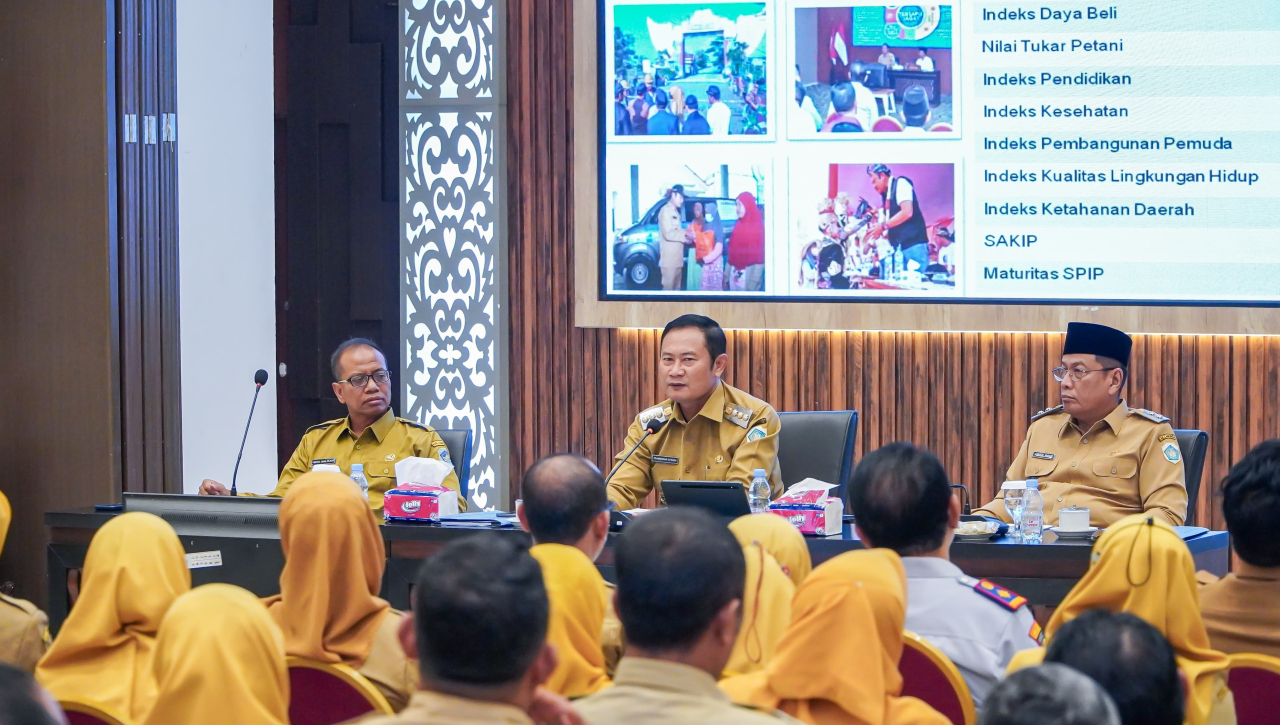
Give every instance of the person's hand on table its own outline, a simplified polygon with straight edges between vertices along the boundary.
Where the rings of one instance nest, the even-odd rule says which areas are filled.
[[[221,484],[211,479],[204,479],[198,491],[199,495],[211,495],[226,496],[230,495],[230,491]]]
[[[538,725],[586,725],[586,723],[567,698],[544,688],[539,686],[527,714]]]

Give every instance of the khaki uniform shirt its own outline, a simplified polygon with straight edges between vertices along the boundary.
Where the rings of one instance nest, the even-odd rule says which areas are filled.
[[[412,457],[436,458],[452,466],[448,451],[442,439],[431,427],[395,416],[389,408],[385,414],[356,437],[351,430],[349,417],[332,420],[309,428],[280,475],[277,486],[268,496],[283,497],[295,480],[318,464],[333,464],[349,475],[352,464],[362,463],[369,485],[368,494],[370,507],[376,512],[382,512],[383,494],[396,486],[395,463],[403,458]],[[459,482],[455,471],[450,471],[441,485],[459,492]],[[459,510],[466,510],[466,502],[459,494]]]
[[[715,679],[705,671],[686,665],[654,659],[626,657],[620,662],[613,686],[575,702],[576,708],[589,725],[648,725],[652,723],[664,723],[668,725],[774,725],[800,722],[778,711],[766,711],[734,704],[718,686]]]
[[[673,268],[683,266],[685,253],[684,234],[681,224],[679,212],[669,204],[665,204],[659,212],[658,217],[660,240],[660,267]]]
[[[43,656],[51,641],[46,614],[30,602],[0,594],[0,660],[31,673],[34,672],[38,660]]]
[[[750,485],[754,469],[761,468],[769,472],[773,500],[784,492],[777,456],[780,421],[773,407],[721,381],[698,415],[686,422],[680,408],[669,399],[640,413],[631,425],[623,448],[614,458],[619,462],[642,437],[646,425],[653,419],[668,420],[664,427],[644,441],[609,480],[608,497],[624,510],[635,508],[663,480],[737,481],[745,487]]]
[[[1181,451],[1166,417],[1146,410],[1129,408],[1122,400],[1117,407],[1088,431],[1081,431],[1073,418],[1057,406],[1034,416],[1019,454],[1007,471],[1007,480],[1039,479],[1040,493],[1044,501],[1044,525],[1057,525],[1059,509],[1072,506],[1090,508],[1091,526],[1106,527],[1127,515],[1148,512],[1172,525],[1183,525],[1188,505]],[[975,513],[1011,520],[1003,508],[1003,493]]]
[[[370,653],[358,671],[372,683],[386,698],[394,711],[399,712],[405,709],[411,698],[419,689],[418,664],[407,657],[399,640],[398,630],[405,614],[393,608],[383,619],[382,623],[375,635]]]
[[[618,665],[625,650],[625,634],[616,610],[614,602],[615,585],[606,581],[605,585],[608,592],[606,614],[602,628],[601,642],[605,663],[606,674],[612,679],[616,673]]]
[[[427,691],[418,691],[413,696],[405,710],[394,716],[376,715],[357,720],[362,725],[532,725],[532,721],[525,712],[512,705],[478,701]]]
[[[1202,616],[1213,649],[1229,654],[1247,652],[1280,657],[1280,568],[1257,567],[1238,560],[1236,570],[1222,579],[1201,588],[1199,594]]]

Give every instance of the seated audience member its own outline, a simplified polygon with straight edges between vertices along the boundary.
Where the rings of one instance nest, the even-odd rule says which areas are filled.
[[[1200,615],[1192,556],[1185,543],[1170,525],[1150,512],[1128,516],[1109,526],[1094,545],[1091,566],[1056,609],[1044,632],[1049,649],[1059,628],[1092,608],[1132,613],[1158,629],[1175,649],[1180,670],[1187,682],[1185,725],[1235,722],[1234,701],[1226,684],[1227,656],[1211,648]],[[1043,661],[1045,649],[1021,651],[1010,664],[1011,672]]]
[[[540,688],[556,667],[555,647],[546,641],[549,604],[539,564],[522,547],[504,537],[477,535],[453,541],[422,564],[414,592],[414,616],[403,619],[400,636],[406,654],[420,663],[421,688],[412,698],[408,707],[398,715],[370,718],[360,721],[368,725],[474,725],[487,724],[528,725],[533,722],[575,722],[576,715],[565,700]],[[560,709],[553,714],[542,708],[550,702]]]
[[[0,662],[7,662],[29,672],[33,672],[39,659],[43,656],[50,643],[48,619],[45,613],[28,601],[0,594]],[[0,547],[3,547],[12,518],[12,511],[7,497],[0,493]]]
[[[1115,706],[1097,683],[1069,667],[1055,664],[1046,664],[1015,673],[999,684],[990,694],[987,707],[979,720],[979,725],[1122,725]]]
[[[544,686],[551,691],[570,697],[578,697],[596,692],[609,683],[602,646],[602,633],[605,626],[611,593],[594,564],[606,541],[609,524],[608,502],[603,477],[594,464],[579,456],[563,454],[542,458],[525,472],[521,484],[522,503],[517,510],[522,525],[531,535],[535,544],[529,552],[540,564],[550,606],[547,639],[556,649],[559,663]]]
[[[658,90],[655,95],[655,105],[657,109],[656,113],[652,113],[648,121],[648,135],[680,135],[680,123],[676,115],[668,110],[670,100],[666,91]]]
[[[797,591],[792,606],[792,620],[774,656],[763,671],[722,681],[721,686],[736,702],[758,707],[776,708],[810,725],[947,725],[948,719],[918,699],[899,696],[904,683],[897,667],[904,646],[902,636],[906,603],[906,578],[898,556],[887,548],[846,552],[815,568]]]
[[[416,672],[399,645],[398,632],[403,615],[379,597],[386,555],[378,523],[357,486],[347,477],[336,473],[316,472],[304,474],[291,486],[279,508],[279,530],[285,565],[280,575],[280,594],[264,599],[270,615],[283,631],[286,654],[329,663],[341,663],[356,669],[378,688],[397,712],[405,707],[416,688]]]
[[[811,570],[810,555],[802,534],[783,517],[770,513],[741,516],[728,526],[743,549],[746,566],[742,624],[734,648],[724,672],[724,678],[759,671],[768,663],[791,619],[791,602],[797,586],[802,583]]]
[[[932,453],[906,442],[891,443],[866,455],[854,472],[849,483],[850,501],[860,538],[869,546],[891,549],[901,556],[908,583],[906,628],[934,644],[956,664],[967,684],[979,711],[988,693],[1003,676],[1014,655],[1022,649],[1038,648],[1040,632],[1026,599],[1006,589],[965,575],[949,558],[949,549],[959,522],[961,504],[950,487],[945,469]]]
[[[629,523],[615,546],[618,611],[627,634],[628,650],[619,665],[613,686],[577,702],[580,713],[591,725],[625,725],[662,722],[674,725],[765,724],[778,722],[776,715],[735,707],[715,683],[734,648],[741,617],[741,603],[745,570],[741,547],[727,529],[710,515],[698,509],[679,507],[651,512]]]
[[[1103,687],[1117,707],[1122,725],[1180,725],[1184,718],[1184,699],[1175,652],[1159,630],[1129,612],[1116,614],[1104,609],[1094,609],[1061,626],[1045,653],[1044,662],[1066,665],[1086,675]]]
[[[902,108],[905,130],[912,132],[923,132],[928,124],[931,114],[927,93],[923,87],[917,86],[912,86],[904,90]]]
[[[689,95],[684,101],[685,115],[682,126],[682,135],[711,135],[711,129],[707,119],[700,113],[698,100],[695,95]]]
[[[191,589],[191,580],[182,545],[171,525],[155,515],[132,511],[114,517],[97,531],[88,548],[82,572],[80,594],[51,646],[36,668],[35,677],[55,698],[88,701],[131,720],[140,720],[154,705],[157,689],[152,663],[156,634],[167,611],[177,598]]]
[[[1226,653],[1249,652],[1280,656],[1280,536],[1280,439],[1260,443],[1231,468],[1222,485],[1223,512],[1235,556],[1233,572],[1221,580],[1203,587],[1199,594],[1201,613],[1213,648]]]
[[[37,684],[29,672],[4,663],[0,663],[0,725],[66,725],[65,716],[55,700],[42,688]]]
[[[198,587],[178,598],[167,613],[156,639],[154,667],[159,693],[154,706],[140,725],[289,725],[290,682],[282,633],[261,602],[249,591],[229,584],[210,584]]]
[[[838,124],[850,124],[856,127],[858,131],[863,131],[862,123],[857,113],[856,98],[856,92],[852,83],[845,81],[832,86],[830,95],[832,111],[821,131],[830,133]]]

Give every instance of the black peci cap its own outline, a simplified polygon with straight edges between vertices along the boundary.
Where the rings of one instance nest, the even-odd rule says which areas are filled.
[[[1119,361],[1121,365],[1128,366],[1132,347],[1132,339],[1122,331],[1104,325],[1082,322],[1069,322],[1067,328],[1062,354],[1090,354],[1112,358]]]

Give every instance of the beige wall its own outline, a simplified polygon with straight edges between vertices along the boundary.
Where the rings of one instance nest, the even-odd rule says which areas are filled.
[[[43,604],[46,596],[44,511],[89,505],[118,498],[118,429],[112,341],[113,323],[107,120],[105,1],[44,0],[0,3],[0,321],[0,386],[0,488],[9,498],[15,515],[0,561],[0,580],[14,580],[17,595]]]

